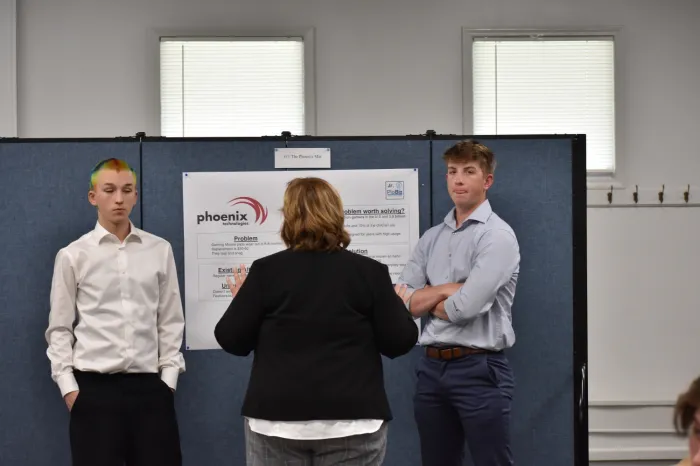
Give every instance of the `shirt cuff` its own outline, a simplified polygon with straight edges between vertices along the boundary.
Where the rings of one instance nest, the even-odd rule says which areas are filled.
[[[161,370],[161,374],[160,376],[162,381],[166,383],[171,389],[176,390],[177,386],[178,379],[179,373],[179,369],[174,367],[165,367]]]
[[[459,318],[458,312],[455,305],[454,301],[451,297],[444,301],[444,307],[445,311],[451,323],[457,322]]]
[[[79,390],[77,382],[73,373],[70,372],[65,374],[58,377],[56,381],[61,393],[62,397],[71,392]]]
[[[410,306],[413,298],[416,292],[422,288],[417,289],[412,286],[407,284],[408,289],[412,292],[405,304],[406,309],[410,312]]]

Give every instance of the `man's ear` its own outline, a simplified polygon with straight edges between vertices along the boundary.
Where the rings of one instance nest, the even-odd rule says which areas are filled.
[[[485,189],[488,190],[493,184],[494,179],[493,174],[488,174],[485,180]]]
[[[97,206],[96,200],[95,198],[96,194],[94,190],[92,188],[88,193],[88,200],[92,206]]]

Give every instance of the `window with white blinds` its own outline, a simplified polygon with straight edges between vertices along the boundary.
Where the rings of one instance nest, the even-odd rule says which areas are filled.
[[[612,37],[580,38],[474,38],[472,50],[474,134],[500,135],[513,134],[586,134],[587,156],[587,170],[591,172],[612,173],[615,169],[615,97],[614,74],[614,42]]]
[[[161,135],[171,137],[254,137],[280,135],[284,130],[296,135],[305,135],[304,54],[303,38],[269,38],[242,39],[161,39],[160,46],[161,122]]]

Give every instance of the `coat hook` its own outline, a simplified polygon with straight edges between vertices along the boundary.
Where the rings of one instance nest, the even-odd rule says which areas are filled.
[[[665,185],[662,185],[662,189],[658,194],[658,196],[660,203],[663,203],[664,195]]]
[[[689,202],[689,198],[690,184],[689,186],[688,184],[687,189],[684,193],[684,199],[687,204]]]
[[[611,190],[607,193],[608,203],[610,204],[612,203],[613,195],[613,187],[611,184],[610,189]]]
[[[639,186],[635,185],[635,192],[633,194],[633,199],[636,205],[638,202],[638,187]]]

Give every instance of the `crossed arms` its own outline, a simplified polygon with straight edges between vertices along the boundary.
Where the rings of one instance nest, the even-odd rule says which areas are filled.
[[[409,312],[416,318],[431,314],[443,320],[450,321],[446,313],[444,305],[446,300],[459,291],[462,285],[458,283],[448,283],[442,285],[434,286],[426,285],[424,288],[414,291],[410,297],[409,306]]]
[[[409,312],[415,317],[431,314],[438,318],[455,323],[465,323],[477,318],[490,310],[498,292],[511,278],[518,269],[520,257],[516,238],[510,231],[499,229],[492,229],[484,233],[479,239],[472,259],[464,258],[471,261],[469,277],[464,283],[449,283],[433,286],[428,285],[427,267],[428,263],[428,240],[421,238],[399,279],[399,283],[405,283],[414,291],[408,303]]]

